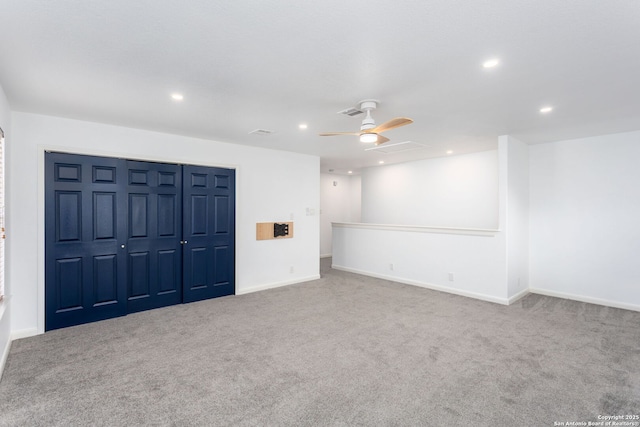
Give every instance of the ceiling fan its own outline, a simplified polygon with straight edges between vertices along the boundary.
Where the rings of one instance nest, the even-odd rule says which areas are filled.
[[[413,123],[412,119],[404,117],[398,117],[376,126],[375,122],[371,115],[371,111],[377,108],[379,101],[371,99],[360,101],[360,110],[366,112],[366,116],[363,120],[359,132],[339,132],[319,133],[320,136],[354,135],[360,137],[360,141],[364,143],[375,143],[375,145],[379,145],[389,141],[390,139],[380,135],[380,133],[399,127]]]

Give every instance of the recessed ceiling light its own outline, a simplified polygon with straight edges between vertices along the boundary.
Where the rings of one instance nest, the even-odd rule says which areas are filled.
[[[382,164],[386,163],[382,160],[381,160],[377,163]]]
[[[300,124],[299,125],[299,129],[307,129],[308,127],[308,125],[304,123]]]
[[[354,172],[350,170],[349,169],[348,174],[352,174]]]
[[[449,150],[445,153],[447,154],[451,154],[454,152],[451,150]]]
[[[185,98],[184,97],[182,94],[178,93],[173,93],[171,96],[172,99],[176,101],[181,101]]]
[[[551,112],[553,109],[554,108],[550,106],[547,106],[540,108],[539,112],[545,114]]]
[[[496,67],[500,63],[499,59],[495,58],[487,60],[482,64],[484,68],[491,68]]]

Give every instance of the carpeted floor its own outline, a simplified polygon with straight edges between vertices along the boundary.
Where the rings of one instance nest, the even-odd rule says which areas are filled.
[[[640,415],[640,313],[535,295],[528,296],[508,307],[334,270],[323,259],[321,280],[266,291],[143,312],[116,319],[69,328],[14,342],[0,386],[0,426],[130,426],[135,425],[224,426],[553,426],[557,423],[597,421],[599,416]]]

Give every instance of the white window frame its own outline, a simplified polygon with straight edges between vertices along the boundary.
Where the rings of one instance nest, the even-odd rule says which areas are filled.
[[[4,131],[0,127],[0,302],[4,299],[5,291],[5,195],[5,152],[6,154],[5,145],[5,136]]]

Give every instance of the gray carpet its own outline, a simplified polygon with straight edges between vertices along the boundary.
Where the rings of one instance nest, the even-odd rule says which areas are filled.
[[[321,280],[240,296],[235,296],[144,312],[116,319],[59,330],[14,342],[0,386],[0,426],[160,425],[192,426],[554,426],[554,422],[593,421],[600,415],[640,414],[640,313],[535,295],[531,295],[508,307],[333,270],[323,259]]]

